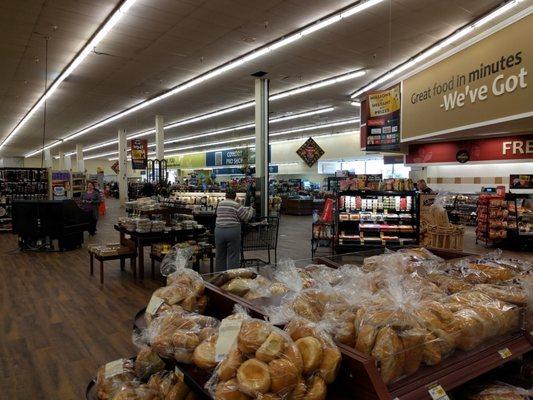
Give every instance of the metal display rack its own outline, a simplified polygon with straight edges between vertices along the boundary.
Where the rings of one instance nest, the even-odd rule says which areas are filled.
[[[339,191],[335,203],[334,230],[335,238],[334,249],[335,253],[339,253],[381,247],[395,248],[418,243],[419,233],[419,227],[417,215],[417,194],[413,191],[382,191],[360,190]],[[351,203],[354,198],[355,204],[347,204],[348,199]]]

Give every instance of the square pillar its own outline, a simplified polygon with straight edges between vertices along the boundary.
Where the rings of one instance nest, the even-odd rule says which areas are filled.
[[[52,162],[53,162],[50,149],[45,149],[44,152],[44,167],[47,168],[51,169],[52,167]]]
[[[255,154],[256,176],[256,209],[261,216],[268,216],[269,189],[268,185],[269,181],[269,156],[268,152],[269,146],[269,109],[268,105],[269,89],[269,80],[265,78],[255,78]]]
[[[64,158],[64,162],[65,170],[70,170],[72,169],[71,156],[69,155],[65,155]]]
[[[154,157],[158,160],[163,160],[164,158],[164,121],[163,116],[159,115],[158,114],[155,118],[156,141],[156,157]]]
[[[76,147],[76,154],[77,168],[78,172],[85,172],[84,160],[83,153],[83,147],[81,144],[77,144]]]
[[[127,150],[127,146],[126,129],[118,129],[118,143],[119,171],[118,175],[119,195],[120,203],[121,207],[125,207],[125,203],[128,198],[127,171],[128,171]]]

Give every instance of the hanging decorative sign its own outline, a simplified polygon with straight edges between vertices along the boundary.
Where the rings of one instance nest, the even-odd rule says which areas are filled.
[[[368,109],[366,121],[366,150],[371,151],[394,151],[400,149],[400,85],[396,85],[390,89],[372,92],[368,93],[366,102]]]
[[[297,153],[309,167],[312,167],[321,157],[324,153],[324,150],[310,137],[297,151]]]
[[[147,143],[147,139],[131,139],[131,151],[132,165],[132,169],[147,169],[147,158],[148,154]]]
[[[111,166],[110,168],[117,174],[119,173],[119,162],[117,161],[115,161]]]
[[[469,152],[466,150],[459,150],[456,154],[456,160],[460,163],[465,163],[469,161],[470,157]]]

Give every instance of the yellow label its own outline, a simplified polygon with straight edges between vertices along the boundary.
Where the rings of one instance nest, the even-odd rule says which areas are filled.
[[[509,348],[504,348],[499,350],[498,351],[498,352],[502,359],[505,359],[511,356],[512,354],[512,353]]]
[[[165,301],[157,296],[152,296],[148,305],[146,309],[146,313],[151,315],[155,315],[157,311],[164,302]]]
[[[112,377],[123,373],[124,371],[124,359],[120,359],[110,362],[105,365],[104,374],[105,378],[108,379]]]

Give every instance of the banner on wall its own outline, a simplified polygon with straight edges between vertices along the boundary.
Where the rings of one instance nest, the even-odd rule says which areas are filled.
[[[409,145],[409,152],[406,158],[406,164],[456,163],[462,162],[466,159],[458,156],[467,154],[469,159],[464,162],[496,161],[501,160],[533,160],[533,134],[528,135],[503,137],[497,138],[487,138],[470,140],[454,141],[435,143],[427,143],[413,144]]]
[[[530,77],[533,60],[533,50],[531,39],[533,35],[533,15],[529,15],[451,56],[408,78],[402,82],[402,97],[401,101],[402,117],[401,129],[402,133],[402,141],[407,141],[500,123],[521,119],[531,115],[533,100]]]
[[[243,175],[242,168],[236,168],[228,167],[226,168],[219,168],[213,169],[213,173],[216,175]],[[273,166],[269,166],[269,173],[274,174],[278,173],[279,169],[277,165],[271,165]],[[255,167],[251,166],[253,167],[250,167],[250,172],[251,174],[255,174]]]
[[[296,152],[308,166],[308,167],[312,167],[321,157],[324,154],[324,150],[317,144],[315,140],[310,137],[306,141]]]
[[[400,106],[401,102],[400,95],[400,84],[386,90],[375,91],[367,93],[366,105],[367,109],[365,122],[366,126],[366,150],[371,151],[396,151],[400,150]]]
[[[136,170],[137,169],[147,169],[147,164],[148,152],[147,139],[131,139],[131,149],[132,169]]]

